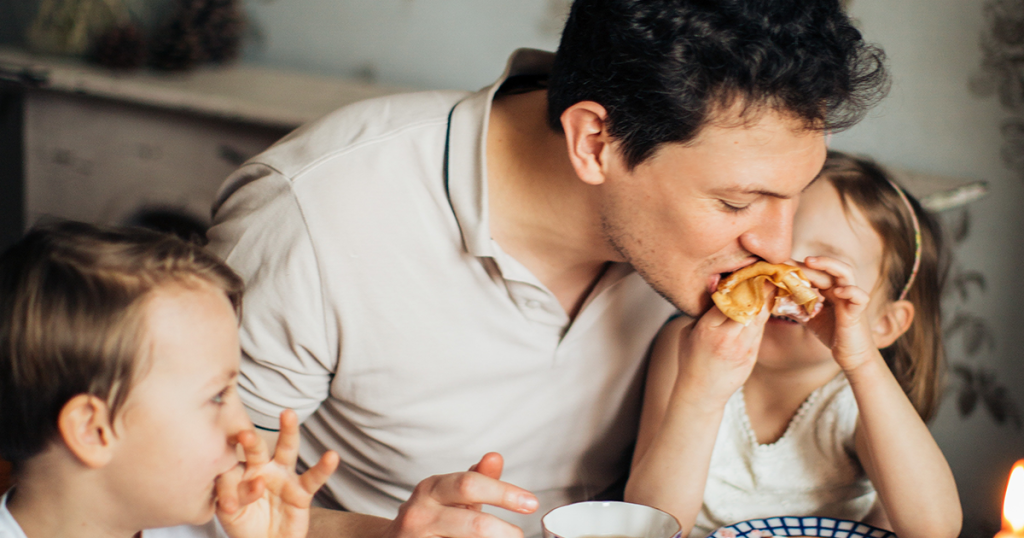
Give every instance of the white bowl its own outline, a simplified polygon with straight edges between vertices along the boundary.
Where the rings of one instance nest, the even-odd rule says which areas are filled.
[[[544,538],[578,538],[604,536],[613,537],[646,538],[678,538],[682,527],[673,516],[656,508],[637,504],[614,501],[594,501],[571,504],[553,509],[542,518]]]

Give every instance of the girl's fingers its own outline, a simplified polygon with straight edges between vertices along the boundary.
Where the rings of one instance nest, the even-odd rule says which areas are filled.
[[[296,464],[299,446],[298,421],[297,415],[291,410],[283,410],[280,416],[280,430],[274,455],[274,459],[280,464],[290,468]]]
[[[731,321],[735,322],[729,318],[719,309],[717,305],[712,304],[711,308],[697,321],[711,327],[717,327],[723,324]]]
[[[800,267],[802,272],[811,284],[814,287],[818,289],[828,289],[834,286],[834,278],[827,272],[811,268],[804,264],[798,264]]]
[[[758,333],[762,332],[767,321],[771,315],[771,306],[775,300],[775,295],[773,294],[767,299],[765,304],[751,322],[751,323],[744,327],[743,332],[750,334],[751,333]]]
[[[850,265],[828,257],[821,256],[809,257],[804,261],[809,268],[822,271],[832,276],[834,280],[834,286],[838,287],[855,285],[855,281],[853,269]]]
[[[866,305],[870,300],[869,294],[857,286],[844,286],[846,287],[836,288],[833,292],[836,297],[846,300],[856,305]]]

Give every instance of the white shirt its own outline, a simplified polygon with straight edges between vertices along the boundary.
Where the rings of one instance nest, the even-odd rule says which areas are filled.
[[[193,526],[187,525],[165,528],[145,530],[141,533],[143,538],[227,538],[215,518],[204,526]],[[11,489],[0,497],[0,538],[27,538],[24,532],[7,508],[7,499]]]
[[[747,520],[777,516],[820,516],[854,520],[863,520],[874,504],[877,494],[856,457],[854,440],[858,411],[852,390],[845,376],[840,374],[810,395],[791,420],[781,438],[770,444],[759,444],[748,417],[741,387],[727,403],[712,455],[703,504],[690,538],[703,538],[719,527]]]
[[[308,466],[326,449],[339,451],[343,463],[325,487],[348,510],[392,518],[417,482],[433,474],[464,471],[488,451],[500,451],[506,458],[504,479],[534,492],[542,501],[536,514],[525,519],[504,511],[500,515],[524,528],[527,535],[540,533],[539,517],[552,507],[599,494],[627,473],[637,425],[645,356],[657,331],[675,310],[626,264],[610,264],[572,323],[551,291],[490,238],[484,143],[492,96],[506,75],[547,73],[552,54],[523,49],[515,54],[503,79],[478,93],[430,92],[386,97],[350,105],[296,131],[231,175],[218,196],[210,244],[247,282],[241,332],[244,355],[239,389],[256,425],[276,430],[281,409],[294,408],[303,421],[301,459]]]

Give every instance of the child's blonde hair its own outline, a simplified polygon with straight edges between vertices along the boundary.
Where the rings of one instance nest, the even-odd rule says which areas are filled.
[[[82,223],[62,222],[35,228],[0,256],[0,457],[15,464],[16,472],[22,463],[43,451],[58,434],[57,420],[64,405],[77,394],[91,394],[107,402],[112,419],[139,375],[145,301],[151,291],[167,282],[193,286],[200,280],[223,290],[238,314],[241,307],[242,281],[231,269],[202,247],[171,236],[142,229],[98,227]]]
[[[914,306],[915,314],[910,328],[890,346],[881,352],[908,397],[922,418],[927,421],[934,415],[940,401],[943,367],[943,352],[941,322],[941,296],[948,267],[947,254],[943,246],[941,229],[936,219],[922,208],[918,201],[907,193],[905,202],[897,190],[897,185],[885,169],[869,160],[830,150],[819,179],[828,181],[836,188],[845,207],[852,203],[861,211],[883,241],[883,253],[879,284],[892,302],[898,299],[914,271],[916,246],[914,221],[910,211],[916,216],[920,230],[920,265],[905,298]]]

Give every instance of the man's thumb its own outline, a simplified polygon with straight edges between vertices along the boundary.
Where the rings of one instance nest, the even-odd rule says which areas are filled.
[[[468,469],[479,473],[494,479],[500,479],[503,469],[503,458],[499,453],[493,452],[489,452],[483,456],[479,462]]]

